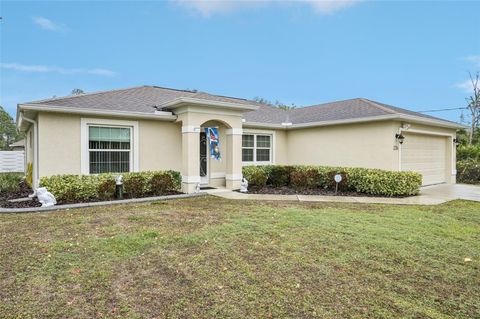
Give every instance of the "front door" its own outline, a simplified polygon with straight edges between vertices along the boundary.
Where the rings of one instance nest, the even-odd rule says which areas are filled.
[[[209,181],[208,174],[208,146],[207,137],[205,132],[200,132],[200,180],[201,185],[207,185]]]

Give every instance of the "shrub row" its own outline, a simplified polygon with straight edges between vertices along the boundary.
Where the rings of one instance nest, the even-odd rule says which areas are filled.
[[[22,173],[0,173],[0,193],[5,192],[14,192],[19,191],[20,187],[20,183],[23,179],[24,178]]]
[[[465,160],[457,161],[457,182],[461,183],[476,184],[480,184],[480,161],[469,159],[471,160]]]
[[[296,189],[335,189],[334,175],[341,174],[343,179],[339,186],[339,190],[349,191],[353,191],[366,194],[388,196],[406,196],[418,194],[422,180],[422,176],[414,172],[398,172],[376,169],[354,168],[343,168],[319,166],[295,166],[268,165],[264,166],[247,166],[243,167],[243,176],[248,180],[250,185],[260,188],[270,185],[273,187],[292,187]]]
[[[40,186],[44,187],[55,196],[58,201],[63,202],[74,202],[96,200],[109,200],[114,198],[115,194],[115,175],[123,175],[123,181],[125,197],[130,198],[165,195],[170,193],[179,191],[181,186],[181,176],[179,172],[173,171],[147,171],[145,172],[137,172],[117,174],[77,175],[58,175],[47,177],[42,177],[40,181]]]

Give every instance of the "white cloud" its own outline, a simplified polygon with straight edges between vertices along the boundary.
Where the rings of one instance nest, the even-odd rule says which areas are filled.
[[[361,1],[362,0],[264,0],[260,1],[244,0],[170,0],[174,3],[189,10],[199,13],[203,16],[207,17],[218,13],[221,14],[228,13],[244,9],[249,9],[274,5],[306,5],[311,7],[316,12],[322,14],[331,14],[342,9],[352,6]]]
[[[14,63],[0,63],[0,68],[18,71],[24,72],[37,73],[56,73],[65,75],[80,74],[86,74],[102,76],[106,76],[110,77],[116,75],[116,73],[112,71],[107,69],[97,68],[90,69],[76,68],[70,68],[72,69],[58,67],[54,66],[36,65],[26,65]]]
[[[58,24],[47,18],[43,17],[33,17],[32,19],[35,24],[41,28],[45,30],[54,31],[65,31],[67,30],[66,26],[62,24]]]
[[[305,2],[309,4],[311,6],[318,12],[324,14],[332,14],[335,12],[340,10],[354,5],[360,1],[358,0],[331,0],[327,1],[319,0],[306,0],[300,2]]]
[[[472,63],[477,67],[480,67],[480,55],[472,55],[467,57],[464,59]]]
[[[454,86],[466,92],[472,92],[473,90],[473,85],[471,80],[470,79],[463,82],[459,83],[458,83]]]

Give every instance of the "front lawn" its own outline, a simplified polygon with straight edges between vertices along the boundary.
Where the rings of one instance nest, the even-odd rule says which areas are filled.
[[[0,318],[316,318],[480,318],[480,203],[457,201],[438,206],[406,206],[316,203],[255,202],[227,200],[211,197],[132,205],[101,207],[45,213],[0,215]]]

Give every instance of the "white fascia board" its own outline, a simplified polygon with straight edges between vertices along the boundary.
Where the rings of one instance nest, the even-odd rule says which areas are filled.
[[[414,116],[412,116],[400,114],[399,119],[416,123],[429,125],[443,127],[455,129],[469,128],[467,126],[452,122],[449,122],[441,120],[431,119]]]
[[[228,102],[200,99],[185,97],[180,97],[166,103],[158,105],[159,108],[172,109],[186,105],[198,105],[210,107],[223,108],[235,109],[249,111],[257,110],[259,107],[255,105],[251,104],[244,104]]]
[[[286,129],[286,127],[281,125],[281,124],[268,123],[252,122],[251,122],[246,121],[242,123],[244,128],[259,128],[278,129]]]
[[[438,120],[400,114],[393,114],[389,115],[377,116],[342,120],[314,122],[306,123],[294,124],[286,126],[280,124],[249,122],[244,122],[243,127],[261,128],[282,129],[298,129],[315,127],[357,123],[390,120],[408,121],[414,123],[455,129],[466,128],[465,126],[460,124],[447,122],[447,121]]]
[[[175,121],[178,117],[175,115],[157,115],[153,113],[151,114],[139,112],[133,112],[113,110],[112,111],[108,110],[92,109],[80,108],[66,107],[56,106],[37,104],[18,104],[18,110],[30,110],[40,112],[46,112],[69,113],[75,114],[94,115],[98,115],[114,117],[141,118],[158,120],[167,121]]]

